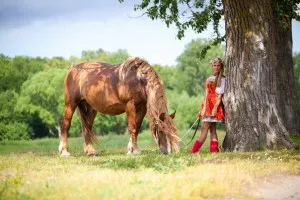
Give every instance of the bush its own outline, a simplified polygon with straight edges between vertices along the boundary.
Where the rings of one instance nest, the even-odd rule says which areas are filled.
[[[171,91],[167,91],[168,107],[171,110],[176,110],[176,114],[175,121],[176,125],[179,130],[184,130],[190,128],[190,126],[194,123],[197,118],[197,114],[199,111],[200,105],[203,98],[204,97],[199,95],[197,96],[190,96],[184,91],[179,94],[177,92]]]
[[[27,124],[18,122],[11,122],[13,123],[3,124],[5,123],[0,123],[0,141],[9,140],[28,140],[30,137],[29,132],[30,134],[31,130]]]

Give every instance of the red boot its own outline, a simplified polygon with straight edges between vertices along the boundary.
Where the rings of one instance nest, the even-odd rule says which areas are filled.
[[[196,140],[192,148],[191,152],[192,154],[197,153],[200,149],[203,143],[202,143],[198,140]]]
[[[211,153],[218,152],[219,152],[218,143],[218,141],[211,141],[210,144],[210,151]]]

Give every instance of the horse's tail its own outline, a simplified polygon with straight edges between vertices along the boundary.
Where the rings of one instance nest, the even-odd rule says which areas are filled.
[[[90,115],[92,111],[92,107],[86,102],[85,101],[81,101],[78,105],[77,113],[78,113],[81,123],[82,129],[82,133],[87,143],[91,143],[93,142],[98,143],[98,142],[97,138],[92,129],[92,124]]]

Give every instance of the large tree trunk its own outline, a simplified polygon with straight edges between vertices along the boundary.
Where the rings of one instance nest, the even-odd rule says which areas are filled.
[[[278,44],[276,44],[278,37],[276,29],[276,21],[272,9],[271,0],[224,0],[223,3],[225,12],[226,40],[226,56],[227,78],[227,85],[224,98],[226,113],[226,121],[227,133],[223,143],[223,149],[231,151],[238,150],[242,151],[255,149],[259,149],[265,147],[283,147],[292,148],[292,143],[289,138],[289,134],[287,129],[282,107],[285,102],[281,96],[285,87],[282,87],[282,77],[278,76],[278,69],[284,70],[280,66],[280,58],[282,49],[278,49]]]
[[[288,15],[293,11],[289,11],[290,13],[284,13],[284,15],[281,15],[275,12],[276,8],[276,3],[280,2],[282,4],[286,3],[283,1],[273,0],[273,11],[275,23],[275,29],[276,33],[275,35],[277,48],[276,46],[277,53],[276,57],[278,62],[276,67],[276,74],[279,80],[280,78],[279,91],[280,93],[279,98],[282,103],[280,108],[281,108],[282,117],[287,130],[290,134],[294,135],[299,134],[300,130],[300,126],[299,119],[297,119],[297,108],[296,89],[294,79],[293,61],[292,59],[293,55],[292,48],[292,21],[290,16]],[[293,10],[288,5],[282,5],[287,8]]]

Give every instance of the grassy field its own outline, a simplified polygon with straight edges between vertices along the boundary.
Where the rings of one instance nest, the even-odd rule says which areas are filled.
[[[287,174],[300,175],[300,138],[292,138],[297,144],[297,150],[291,151],[286,150],[274,151],[246,152],[223,152],[216,154],[208,154],[208,140],[199,155],[189,155],[191,144],[182,148],[180,153],[175,155],[161,155],[158,150],[149,132],[145,132],[140,135],[138,144],[142,151],[140,156],[127,156],[126,148],[128,141],[128,136],[110,135],[98,138],[100,142],[96,147],[100,156],[92,157],[86,157],[83,152],[83,138],[73,138],[69,139],[71,158],[60,158],[57,151],[59,139],[46,139],[27,141],[4,142],[0,143],[0,199],[135,199],[222,199],[230,197],[235,197],[243,199],[255,199],[251,191],[257,189],[257,185],[261,180],[274,174]],[[224,138],[224,133],[220,131],[220,138]],[[189,141],[191,134],[184,141]]]

